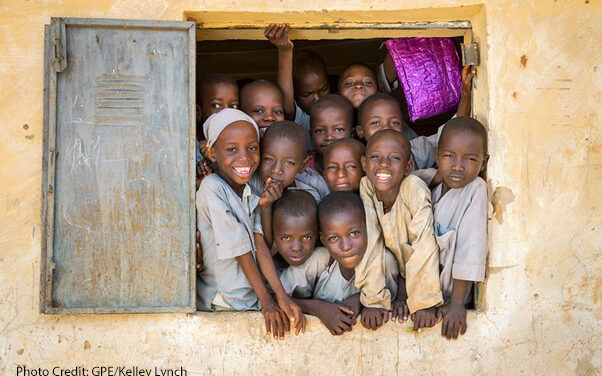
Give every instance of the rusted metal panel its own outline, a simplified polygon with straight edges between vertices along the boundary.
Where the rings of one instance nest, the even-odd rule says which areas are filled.
[[[195,33],[193,23],[92,19],[53,19],[47,38],[53,39],[57,25],[64,25],[63,40],[66,63],[58,74],[55,51],[46,53],[46,59],[54,58],[52,64],[46,63],[47,85],[47,109],[45,125],[43,221],[47,237],[42,249],[41,310],[48,313],[194,312],[195,213],[194,209],[195,143]],[[56,40],[47,41],[46,50],[52,50]]]

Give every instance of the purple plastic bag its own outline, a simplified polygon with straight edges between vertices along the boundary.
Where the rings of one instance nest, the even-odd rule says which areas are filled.
[[[459,103],[462,89],[460,65],[460,61],[452,39],[448,38],[397,38],[386,41],[387,48],[396,68],[397,74],[407,101],[410,119],[413,122],[419,119],[423,119],[457,108]]]

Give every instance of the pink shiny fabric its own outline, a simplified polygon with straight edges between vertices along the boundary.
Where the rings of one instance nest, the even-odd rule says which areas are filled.
[[[399,80],[407,101],[410,119],[413,122],[419,119],[423,119],[457,108],[462,90],[460,61],[452,39],[448,38],[397,38],[388,40],[386,44],[395,66]]]

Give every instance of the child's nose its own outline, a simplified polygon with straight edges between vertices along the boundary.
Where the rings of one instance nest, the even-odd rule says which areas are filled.
[[[351,243],[350,239],[346,236],[343,236],[341,239],[341,250],[345,251],[349,251],[351,248]]]
[[[337,171],[337,176],[340,177],[345,177],[347,176],[347,172],[345,168],[339,168]]]
[[[460,171],[464,170],[464,164],[462,159],[460,158],[453,161],[455,162],[452,165],[452,169],[455,171]]]
[[[273,165],[272,169],[272,173],[277,174],[281,173],[282,171],[282,164],[278,162],[275,162]]]
[[[294,240],[291,246],[292,250],[297,252],[301,250],[302,246],[301,241],[299,240]]]

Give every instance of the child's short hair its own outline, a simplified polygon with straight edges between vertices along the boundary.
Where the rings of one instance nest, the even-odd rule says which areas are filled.
[[[299,85],[295,84],[301,79],[301,77],[309,73],[324,73],[327,77],[327,68],[325,63],[321,56],[317,52],[310,50],[303,50],[295,53],[293,60],[293,76],[294,86],[296,87]]]
[[[353,107],[351,102],[346,98],[340,95],[334,94],[327,94],[318,99],[318,101],[312,106],[310,115],[311,123],[313,123],[315,115],[320,111],[329,108],[337,108],[344,112],[348,117],[351,126],[353,122]]]
[[[267,129],[262,139],[262,146],[275,139],[280,138],[285,138],[297,145],[303,150],[303,154],[306,155],[308,147],[308,141],[306,133],[300,125],[288,120],[284,120],[275,122]]]
[[[210,73],[203,75],[198,86],[197,98],[201,98],[201,95],[207,91],[208,87],[218,84],[223,84],[230,85],[236,88],[238,88],[237,84],[233,77],[223,73]]]
[[[282,215],[293,217],[310,217],[317,218],[318,206],[316,201],[310,193],[304,190],[296,189],[287,189],[283,194],[281,198],[274,202],[273,207],[273,219],[277,216]]]
[[[481,122],[469,117],[461,116],[450,119],[443,127],[438,143],[438,147],[440,145],[448,132],[452,130],[466,130],[481,138],[483,145],[483,149],[485,156],[488,152],[488,140],[487,131]]]
[[[244,102],[245,95],[250,91],[256,88],[267,88],[272,89],[277,92],[282,100],[282,93],[279,87],[273,83],[269,81],[262,79],[258,79],[260,80],[255,80],[245,84],[242,88],[240,92],[240,96],[241,104],[244,105],[243,100]]]
[[[365,154],[365,149],[366,149],[365,145],[361,142],[355,139],[351,138],[343,138],[341,139],[337,139],[331,142],[326,148],[324,152],[325,155],[330,149],[331,149],[337,146],[338,145],[347,145],[356,150],[359,154],[361,156]]]
[[[405,157],[409,159],[411,156],[411,145],[409,141],[406,136],[402,133],[398,131],[391,129],[383,129],[376,132],[368,141],[366,145],[366,149],[369,149],[375,142],[384,137],[388,138],[392,138],[396,140],[405,154]]]
[[[318,209],[319,220],[321,224],[326,217],[343,212],[353,212],[365,223],[365,211],[363,203],[359,195],[348,191],[334,191],[327,195],[319,204]]]
[[[400,105],[398,101],[391,95],[387,93],[377,93],[370,96],[363,101],[360,106],[358,110],[358,121],[361,121],[365,113],[369,108],[372,104],[378,101],[388,101],[392,103],[399,109],[400,115],[402,114]]]

